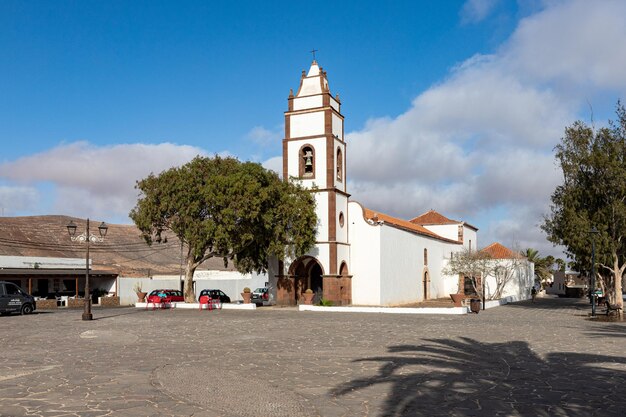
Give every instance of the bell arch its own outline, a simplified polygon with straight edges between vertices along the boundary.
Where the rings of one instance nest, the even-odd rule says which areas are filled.
[[[298,154],[299,156],[299,177],[307,179],[315,179],[315,165],[316,161],[315,154],[315,147],[309,144],[304,144],[300,149]]]

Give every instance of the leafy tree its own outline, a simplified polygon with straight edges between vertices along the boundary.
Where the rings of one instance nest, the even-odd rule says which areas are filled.
[[[226,266],[230,260],[241,273],[248,273],[254,271],[261,273],[267,270],[270,255],[282,259],[286,256],[300,256],[314,245],[317,220],[315,212],[315,201],[311,193],[300,186],[280,179],[274,172],[266,170],[259,164],[216,156],[212,158],[197,157],[183,166],[169,169],[157,175],[152,174],[137,182],[136,188],[141,192],[137,204],[129,214],[148,244],[162,241],[165,232],[169,231],[178,237],[186,247],[186,259],[184,289],[186,303],[195,301],[192,282],[194,272],[198,266],[213,256],[223,258]]]
[[[542,227],[551,242],[565,246],[567,255],[576,259],[577,266],[588,265],[587,270],[591,270],[592,239],[595,239],[597,271],[597,278],[603,279],[609,300],[613,304],[623,307],[622,292],[622,282],[626,263],[626,112],[622,104],[618,102],[617,109],[618,120],[596,131],[579,121],[567,128],[560,144],[555,148],[557,161],[563,173],[563,184],[558,186],[552,195],[551,214],[545,218]],[[589,232],[594,226],[600,233],[594,234]]]

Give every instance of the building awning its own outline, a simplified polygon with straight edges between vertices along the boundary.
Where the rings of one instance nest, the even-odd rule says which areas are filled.
[[[11,268],[0,269],[0,277],[14,276],[17,277],[36,277],[40,278],[49,277],[84,277],[86,273],[86,269],[33,269]],[[116,278],[119,274],[113,271],[99,270],[90,270],[90,277],[97,277]]]

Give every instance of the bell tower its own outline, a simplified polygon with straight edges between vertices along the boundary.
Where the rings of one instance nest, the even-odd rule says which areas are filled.
[[[283,178],[298,181],[315,194],[318,222],[316,246],[308,254],[320,264],[322,271],[324,298],[339,304],[349,304],[351,300],[351,288],[349,276],[350,266],[350,248],[348,238],[348,195],[346,187],[346,144],[344,140],[344,118],[340,111],[341,105],[338,95],[333,97],[330,91],[326,73],[314,59],[308,71],[302,71],[299,88],[295,95],[290,91],[288,102],[288,109],[285,113],[285,137],[283,141]]]

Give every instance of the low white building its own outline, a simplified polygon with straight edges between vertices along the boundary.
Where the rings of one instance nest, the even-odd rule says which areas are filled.
[[[496,242],[482,249],[481,252],[486,253],[491,259],[489,267],[490,272],[485,281],[485,299],[512,297],[516,300],[521,300],[530,298],[531,290],[535,283],[534,274],[534,263],[529,260],[518,252],[510,249]]]

